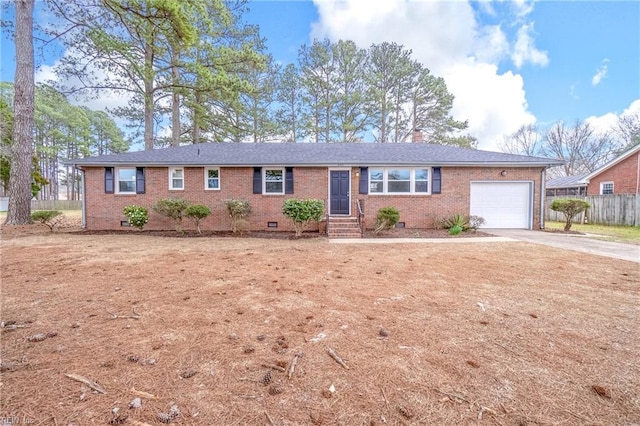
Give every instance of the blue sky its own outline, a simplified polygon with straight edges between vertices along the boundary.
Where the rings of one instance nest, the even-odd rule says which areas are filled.
[[[496,150],[503,136],[514,131],[523,124],[536,123],[545,126],[558,121],[588,120],[601,129],[613,124],[616,116],[630,110],[640,112],[640,1],[478,1],[343,0],[287,1],[254,0],[249,5],[251,12],[244,18],[247,22],[259,25],[270,52],[281,63],[295,62],[298,48],[314,38],[351,39],[362,47],[385,41],[396,42],[413,50],[415,59],[419,60],[436,75],[444,77],[450,90],[456,97],[453,113],[457,119],[468,119],[471,133],[478,137],[480,148]],[[2,81],[12,80],[15,65],[12,43],[2,36]],[[38,59],[48,65],[54,65],[59,51]],[[36,76],[41,79],[53,76],[51,67],[43,67]]]

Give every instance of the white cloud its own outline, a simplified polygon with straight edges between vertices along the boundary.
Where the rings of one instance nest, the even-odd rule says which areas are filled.
[[[533,32],[533,23],[529,24],[524,24],[518,29],[516,42],[515,42],[511,56],[513,62],[517,68],[521,68],[525,63],[531,63],[535,65],[544,66],[548,65],[549,61],[547,53],[536,48],[532,34]]]
[[[471,3],[464,1],[353,0],[336,1],[314,0],[318,10],[319,20],[313,25],[311,37],[334,39],[350,39],[363,48],[375,43],[395,42],[413,51],[413,57],[430,69],[434,75],[444,77],[450,92],[455,96],[453,114],[456,119],[469,121],[469,133],[478,138],[479,148],[496,150],[504,135],[512,133],[522,125],[535,122],[535,117],[528,111],[522,77],[511,72],[499,73],[497,64],[518,50],[520,65],[529,62],[545,66],[548,61],[547,54],[536,49],[534,45],[532,25],[523,25],[524,29],[512,47],[500,25],[483,25],[477,21]],[[522,21],[531,10],[531,3],[523,1],[513,5],[518,20]],[[482,5],[483,12],[495,12],[490,5]]]
[[[452,67],[444,76],[450,91],[456,95],[453,111],[454,117],[467,118],[469,122],[468,132],[478,138],[480,149],[498,150],[504,135],[513,134],[521,125],[535,123],[535,118],[527,109],[523,80],[521,76],[510,72],[498,74],[496,65],[475,62],[471,59],[466,62],[461,62]]]
[[[608,70],[608,64],[609,60],[608,59],[604,59],[601,64],[600,67],[596,70],[596,74],[593,76],[591,81],[593,86],[595,86],[599,85],[602,80],[606,77]]]
[[[131,94],[125,92],[112,90],[102,89],[98,95],[87,96],[85,95],[68,95],[67,97],[70,103],[80,106],[85,106],[93,110],[106,111],[108,107],[110,109],[127,106],[131,98]],[[41,65],[36,71],[34,76],[36,83],[41,83],[55,86],[59,83],[64,86],[70,87],[75,86],[81,87],[80,80],[73,78],[62,82],[54,70],[61,64],[62,59],[58,59],[53,65]],[[107,80],[105,71],[89,64],[85,68],[96,81],[105,81]],[[61,56],[64,58],[73,54],[68,50]]]
[[[585,122],[589,124],[597,134],[604,134],[613,130],[617,125],[619,117],[629,115],[636,115],[640,116],[640,99],[636,99],[624,110],[620,114],[611,112],[600,116],[591,116],[585,119]]]

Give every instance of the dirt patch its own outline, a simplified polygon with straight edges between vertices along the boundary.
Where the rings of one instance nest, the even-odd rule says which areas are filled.
[[[294,240],[255,238],[170,238],[137,234],[92,235],[67,232],[26,234],[8,239],[2,230],[2,323],[0,417],[38,424],[261,424],[632,424],[640,422],[640,331],[640,272],[634,263],[523,243],[415,244],[332,244],[322,237]]]

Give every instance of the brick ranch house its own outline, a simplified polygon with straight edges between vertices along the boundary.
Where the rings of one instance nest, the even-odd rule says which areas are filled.
[[[487,228],[513,228],[538,229],[543,227],[544,191],[545,169],[561,164],[558,160],[428,144],[377,144],[373,143],[337,144],[286,143],[274,144],[235,143],[206,143],[72,160],[67,162],[81,171],[83,199],[83,227],[92,230],[116,230],[128,225],[122,211],[125,206],[134,204],[149,208],[150,216],[146,230],[174,229],[169,220],[153,212],[151,208],[158,199],[171,197],[209,206],[213,213],[200,226],[206,230],[229,230],[231,225],[223,201],[229,199],[248,200],[253,211],[248,219],[249,230],[292,230],[291,223],[281,212],[285,197],[324,199],[329,229],[334,221],[356,219],[360,210],[366,228],[373,227],[376,213],[381,207],[392,206],[399,210],[401,224],[408,228],[433,228],[436,220],[452,213],[472,214],[485,217]]]
[[[633,147],[591,173],[550,179],[545,187],[547,196],[584,195],[640,194],[640,145]]]

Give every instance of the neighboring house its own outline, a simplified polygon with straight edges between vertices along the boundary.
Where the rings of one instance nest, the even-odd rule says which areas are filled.
[[[640,194],[640,145],[637,145],[591,173],[587,174],[550,179],[546,185],[546,196],[583,195],[633,194]]]
[[[548,180],[546,184],[546,196],[583,196],[587,195],[587,185],[584,181],[585,173],[580,175],[559,177]]]
[[[541,215],[544,199],[540,193],[547,168],[563,164],[558,160],[428,144],[334,143],[330,144],[292,143],[270,144],[241,143],[206,143],[72,160],[67,162],[83,172],[83,224],[89,230],[112,230],[127,226],[122,207],[134,204],[150,208],[150,219],[146,229],[173,229],[170,221],[152,211],[151,206],[161,198],[172,197],[209,206],[214,213],[201,224],[204,230],[229,230],[230,223],[224,204],[227,199],[247,200],[253,210],[247,221],[250,230],[292,230],[290,222],[282,213],[282,204],[285,197],[324,199],[330,226],[334,218],[356,218],[362,209],[367,228],[373,227],[377,210],[389,205],[398,208],[402,225],[408,228],[432,228],[438,218],[455,213],[478,215],[486,218],[486,228],[514,228],[537,229],[543,226]]]
[[[587,185],[587,195],[626,194],[638,194],[640,187],[640,144],[623,153],[614,159],[583,178]]]

